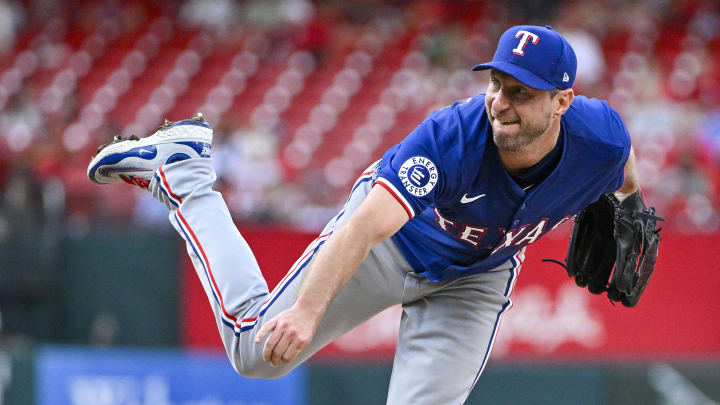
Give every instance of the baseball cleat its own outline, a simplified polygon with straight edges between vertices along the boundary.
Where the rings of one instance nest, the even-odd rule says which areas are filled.
[[[167,121],[151,135],[145,138],[139,138],[133,135],[126,139],[116,135],[111,143],[99,147],[96,154],[90,162],[87,173],[90,180],[99,184],[104,184],[124,182],[147,189],[156,170],[163,165],[192,158],[209,158],[210,154],[213,132],[212,128],[204,119],[201,112],[194,118],[176,122]]]

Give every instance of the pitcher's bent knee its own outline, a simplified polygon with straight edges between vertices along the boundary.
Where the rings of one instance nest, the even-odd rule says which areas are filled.
[[[295,368],[297,364],[288,364],[282,363],[274,368],[270,362],[266,362],[261,359],[252,359],[245,361],[237,356],[230,356],[231,363],[238,374],[248,378],[263,379],[277,379],[282,377],[287,374]]]

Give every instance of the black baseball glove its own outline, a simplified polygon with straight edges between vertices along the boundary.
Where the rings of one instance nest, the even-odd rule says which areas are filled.
[[[647,284],[653,271],[657,259],[660,229],[656,229],[656,222],[664,220],[654,215],[655,211],[654,207],[646,208],[639,190],[620,203],[612,193],[601,196],[599,200],[585,208],[575,219],[565,264],[556,260],[548,259],[543,260],[561,264],[580,287],[587,287],[592,294],[600,294],[606,290],[611,301],[620,302],[627,307],[635,307]]]

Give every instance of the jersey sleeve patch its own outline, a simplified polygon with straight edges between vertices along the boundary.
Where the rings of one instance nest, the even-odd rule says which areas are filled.
[[[421,156],[413,156],[405,161],[398,170],[398,177],[407,191],[411,194],[417,197],[421,197],[430,193],[436,185],[438,181],[438,174],[436,166],[429,158]]]

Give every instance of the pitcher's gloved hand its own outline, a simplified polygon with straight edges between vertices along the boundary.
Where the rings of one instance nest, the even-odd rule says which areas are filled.
[[[610,300],[621,302],[625,306],[634,308],[648,283],[657,259],[660,229],[656,229],[656,222],[664,220],[656,216],[654,207],[646,208],[640,189],[621,202],[612,194],[602,195],[599,200],[585,208],[575,219],[565,264],[553,259],[543,259],[563,265],[579,287],[587,286],[590,293],[597,294],[607,291]]]

